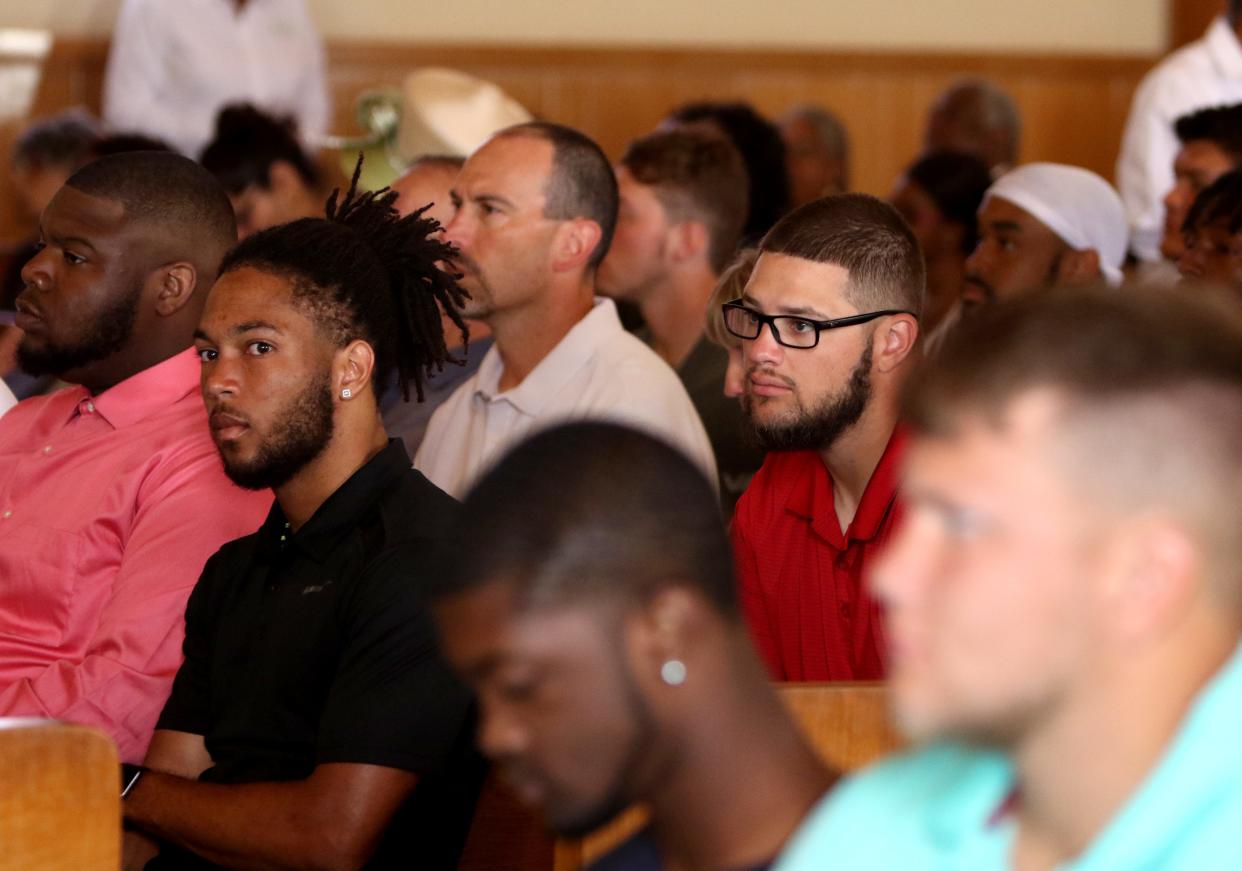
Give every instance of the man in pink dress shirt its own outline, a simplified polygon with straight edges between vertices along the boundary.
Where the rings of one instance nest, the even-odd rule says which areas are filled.
[[[26,372],[56,375],[72,386],[19,404],[0,421],[0,715],[52,717],[102,728],[116,740],[123,761],[141,761],[181,658],[184,604],[206,560],[222,543],[256,530],[266,513],[272,495],[242,491],[226,479],[207,428],[192,334],[222,257],[236,237],[229,199],[211,175],[186,158],[167,153],[137,152],[106,157],[79,170],[58,192],[41,217],[41,248],[21,272],[26,287],[17,302],[17,324],[25,333],[17,353]]]

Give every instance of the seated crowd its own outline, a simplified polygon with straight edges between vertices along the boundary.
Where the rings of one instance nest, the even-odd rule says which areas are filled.
[[[1145,869],[1241,867],[1242,757],[1231,734],[1242,685],[1242,105],[1186,104],[1161,122],[1161,167],[1134,167],[1152,119],[1131,119],[1121,178],[1167,179],[1158,245],[1148,200],[1076,165],[1021,162],[1017,105],[990,81],[957,79],[929,108],[921,155],[896,178],[888,201],[849,191],[849,137],[831,111],[803,104],[771,122],[746,103],[690,103],[630,143],[614,166],[587,133],[545,120],[499,125],[466,154],[420,154],[387,189],[335,183],[291,123],[251,105],[225,106],[195,160],[137,131],[108,135],[82,112],[35,123],[16,143],[11,176],[39,232],[11,254],[0,310],[0,505],[0,716],[49,717],[100,728],[120,752],[125,869],[457,867],[491,767],[557,836],[579,839],[639,805],[646,821],[591,866],[598,871],[800,871],[814,869]],[[895,722],[912,748],[852,776],[825,763],[782,703],[776,682],[886,681]],[[1135,113],[1176,103],[1159,77],[1191,75],[1175,55],[1139,89]],[[1234,2],[1205,39],[1230,39],[1242,64],[1242,3]]]

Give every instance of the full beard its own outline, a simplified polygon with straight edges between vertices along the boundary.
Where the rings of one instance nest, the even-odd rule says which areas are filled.
[[[825,450],[832,445],[860,419],[869,401],[871,393],[870,372],[872,360],[872,345],[868,344],[852,372],[845,388],[835,396],[829,397],[813,408],[808,409],[799,401],[790,418],[761,423],[756,417],[756,402],[748,384],[742,398],[744,411],[751,425],[753,437],[760,447],[767,451]]]
[[[49,339],[42,347],[34,346],[32,337],[24,336],[17,350],[17,357],[20,369],[32,376],[54,375],[59,376],[104,359],[122,349],[132,336],[142,287],[136,284],[129,293],[113,302],[96,316],[87,335],[76,342],[56,343]]]
[[[253,459],[244,462],[232,461],[222,455],[225,472],[234,483],[246,489],[259,490],[282,486],[322,453],[334,433],[334,407],[329,372],[325,369],[302,390],[281,408],[270,436],[262,444]]]

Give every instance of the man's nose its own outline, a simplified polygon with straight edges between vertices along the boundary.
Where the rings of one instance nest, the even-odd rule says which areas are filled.
[[[47,266],[48,249],[45,248],[39,251],[22,266],[20,273],[23,283],[28,287],[32,287],[42,292],[51,288],[51,274]]]
[[[783,359],[784,348],[776,339],[775,328],[772,323],[761,324],[758,336],[751,340],[744,340],[742,344],[742,351],[744,359],[748,362],[756,365],[765,363],[774,364]]]

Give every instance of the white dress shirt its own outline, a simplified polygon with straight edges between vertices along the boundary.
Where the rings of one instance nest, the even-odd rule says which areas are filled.
[[[1174,184],[1173,163],[1180,146],[1173,128],[1174,122],[1181,116],[1199,109],[1242,102],[1242,46],[1229,23],[1222,17],[1216,19],[1202,38],[1173,53],[1146,75],[1135,93],[1116,170],[1118,187],[1126,206],[1131,229],[1131,250],[1143,260],[1159,260],[1164,223],[1163,199]]]
[[[597,298],[593,308],[517,386],[501,393],[498,386],[504,368],[496,345],[489,350],[475,375],[456,390],[433,415],[413,465],[447,493],[460,499],[474,482],[511,447],[541,429],[574,419],[604,420],[629,425],[664,439],[687,454],[714,483],[717,479],[714,456],[706,432],[678,376],[654,351],[623,329],[612,300]]]
[[[116,24],[106,70],[103,97],[103,119],[114,132],[138,132],[161,138],[195,160],[213,136],[216,114],[227,103],[248,102],[274,114],[295,117],[303,140],[310,141],[326,132],[329,108],[322,46],[302,0],[248,0],[239,13],[234,0],[125,0]]]
[[[4,381],[0,378],[0,417],[3,417],[4,414],[18,402],[12,391]]]

